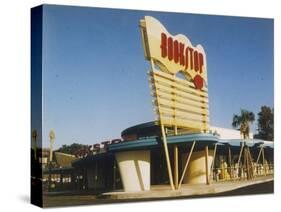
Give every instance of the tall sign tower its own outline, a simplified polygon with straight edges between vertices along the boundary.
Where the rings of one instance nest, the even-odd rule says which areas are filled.
[[[194,133],[195,132],[205,132],[209,130],[209,116],[208,95],[207,72],[207,64],[205,51],[201,45],[193,46],[187,36],[180,34],[172,36],[161,23],[156,19],[150,16],[146,16],[140,21],[140,25],[145,58],[150,62],[151,67],[148,73],[157,120],[161,128],[163,143],[166,159],[170,184],[172,189],[175,189],[168,151],[166,129],[171,128],[174,130],[174,134],[177,135],[179,131]]]

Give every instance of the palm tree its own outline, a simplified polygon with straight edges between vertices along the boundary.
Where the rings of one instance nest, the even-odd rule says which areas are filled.
[[[233,127],[236,128],[240,127],[240,134],[242,135],[243,139],[245,139],[249,138],[250,127],[249,124],[254,122],[253,121],[255,120],[255,116],[254,113],[243,109],[241,109],[241,114],[239,115],[234,114],[232,124]]]

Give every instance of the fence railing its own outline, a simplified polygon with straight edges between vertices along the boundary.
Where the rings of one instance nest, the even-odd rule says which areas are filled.
[[[238,180],[245,180],[251,178],[262,176],[273,175],[274,173],[274,164],[264,164],[266,165],[260,164],[253,164],[252,166],[248,167],[245,165],[241,165],[239,166],[237,165],[233,167],[228,167],[214,168],[211,172],[210,180],[217,181]]]

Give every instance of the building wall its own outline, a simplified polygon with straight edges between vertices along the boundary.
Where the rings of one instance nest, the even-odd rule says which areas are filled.
[[[242,138],[239,130],[231,129],[227,128],[223,128],[214,126],[211,126],[210,128],[213,133],[216,131],[220,136],[220,139],[240,139]],[[249,138],[252,139],[253,139],[253,133],[250,132]]]
[[[202,184],[206,183],[206,162],[205,151],[200,151],[196,152],[193,152],[191,157],[190,160],[189,167],[188,165],[187,171],[184,177],[183,183],[186,184]],[[208,170],[210,175],[212,160],[213,162],[213,156],[214,152],[213,150],[209,150],[208,153]],[[182,154],[182,161],[186,161],[187,159],[187,154]],[[182,163],[182,170],[185,165],[185,163]]]

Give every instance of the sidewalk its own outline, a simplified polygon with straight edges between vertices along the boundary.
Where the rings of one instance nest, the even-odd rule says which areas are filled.
[[[222,193],[250,186],[268,182],[273,181],[273,176],[264,176],[266,177],[261,177],[251,180],[235,181],[215,182],[209,185],[204,184],[190,185],[182,185],[181,189],[172,191],[169,185],[161,185],[151,186],[151,191],[135,192],[126,192],[122,191],[118,192],[110,192],[101,194],[96,198],[109,199],[116,199],[120,200],[125,199],[141,199],[166,198],[181,197],[185,197],[203,195],[209,195]]]

